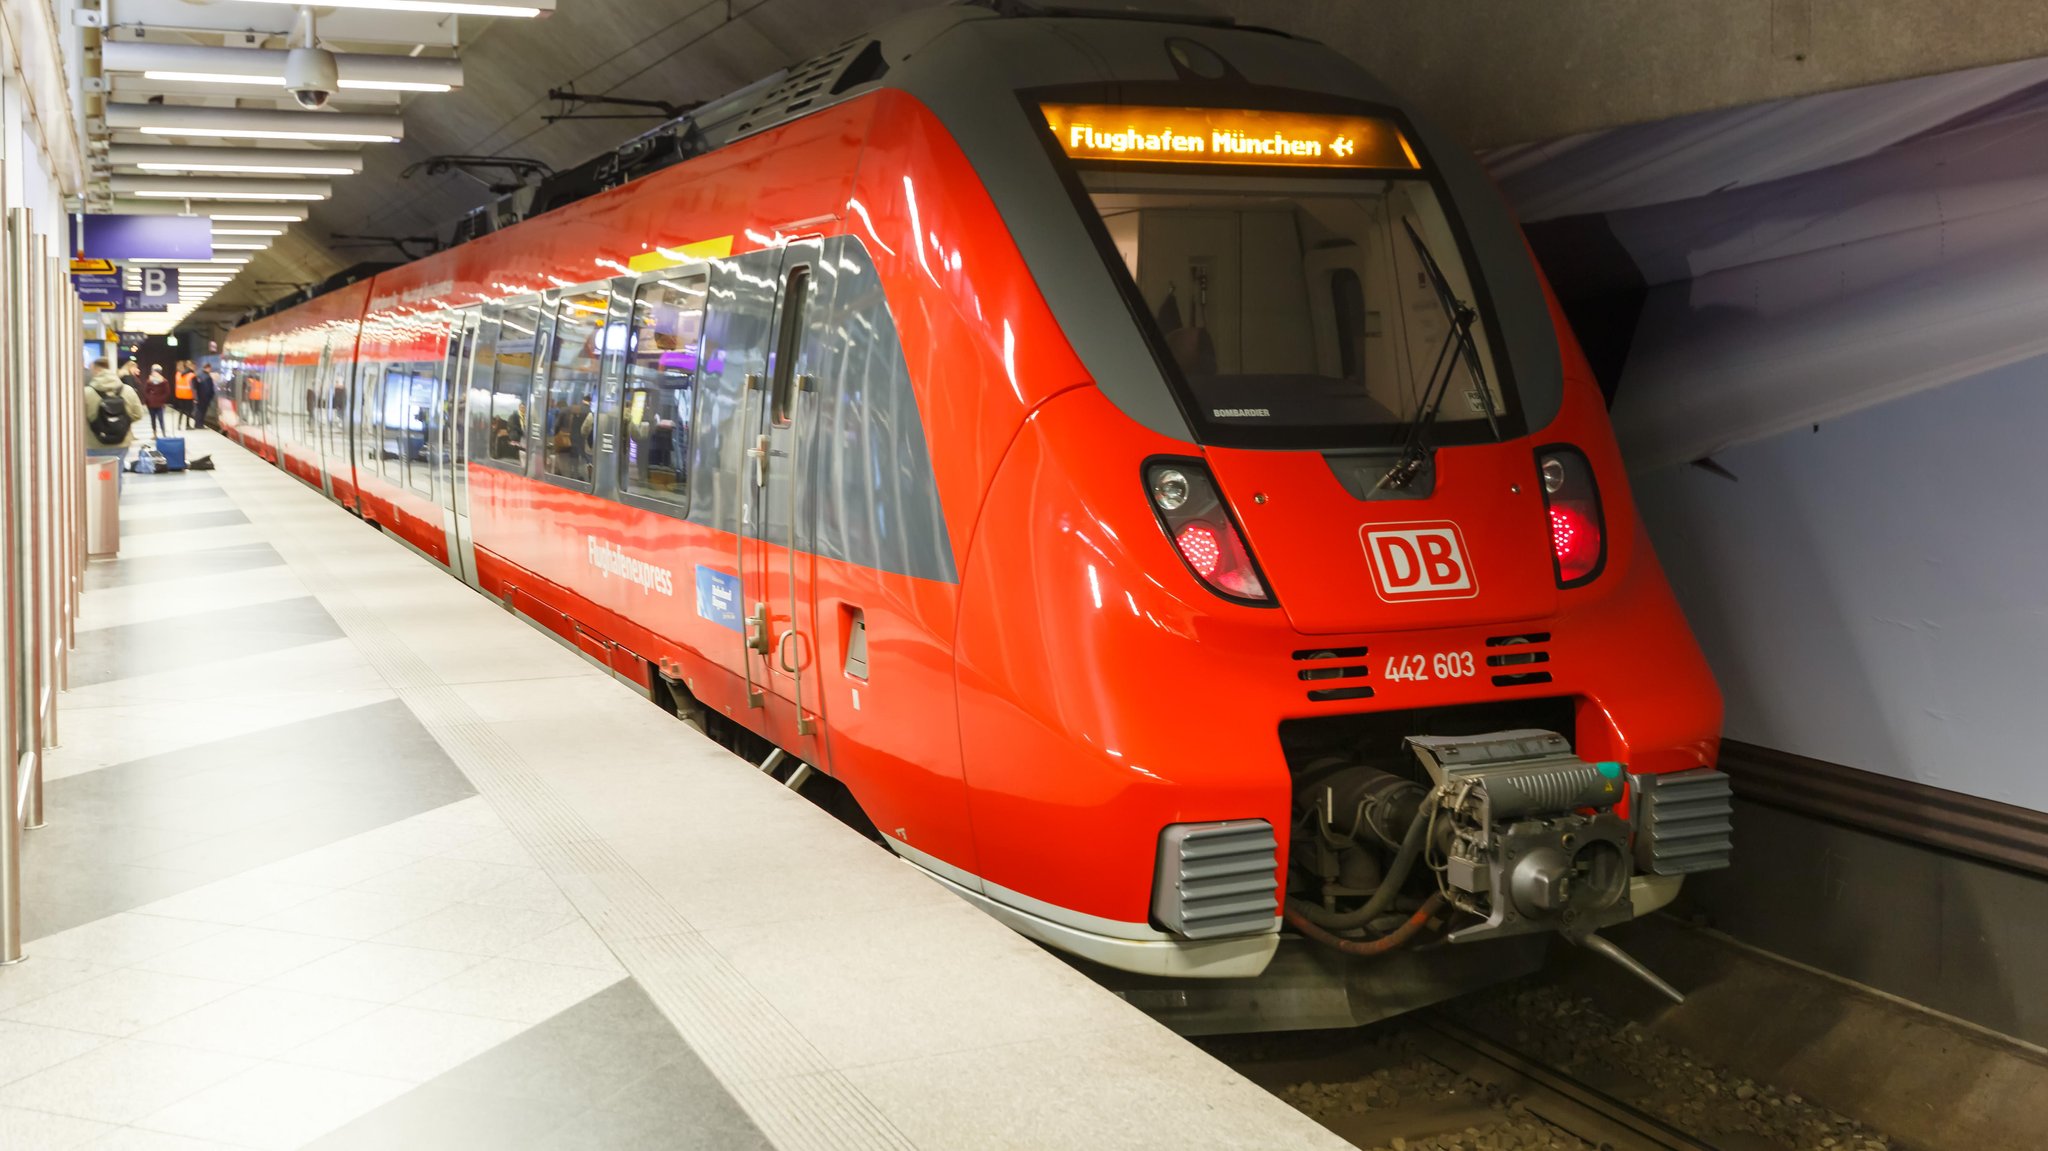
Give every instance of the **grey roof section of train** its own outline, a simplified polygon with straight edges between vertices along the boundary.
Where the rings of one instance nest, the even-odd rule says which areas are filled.
[[[1401,109],[1457,210],[1492,302],[1492,321],[1505,349],[1529,434],[1554,420],[1563,400],[1560,347],[1533,259],[1500,194],[1472,155],[1351,61],[1320,43],[1255,29],[1097,17],[1007,17],[973,5],[915,12],[746,90],[750,99],[721,101],[720,134],[737,139],[881,86],[911,93],[937,115],[978,171],[1060,325],[1098,387],[1120,410],[1153,431],[1182,440],[1196,439],[1166,378],[1037,135],[1037,126],[1016,93],[1065,85],[1132,83],[1199,84],[1175,73],[1165,46],[1169,37],[1193,41],[1215,51],[1250,85],[1327,94]],[[871,40],[890,68],[874,81],[840,86],[832,82]]]

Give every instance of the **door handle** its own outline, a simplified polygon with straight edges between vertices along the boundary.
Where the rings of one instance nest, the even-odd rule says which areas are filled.
[[[768,655],[771,649],[767,619],[767,608],[765,602],[756,603],[754,611],[747,619],[747,646],[763,656]]]
[[[783,671],[794,676],[800,671],[800,665],[792,663],[789,657],[789,640],[799,637],[797,631],[792,627],[782,631],[776,642],[776,653],[777,661]]]

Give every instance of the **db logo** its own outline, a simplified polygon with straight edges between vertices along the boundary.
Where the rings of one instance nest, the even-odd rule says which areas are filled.
[[[1376,590],[1382,599],[1390,601],[1474,598],[1479,593],[1457,525],[1447,521],[1362,526],[1361,536],[1372,567]]]

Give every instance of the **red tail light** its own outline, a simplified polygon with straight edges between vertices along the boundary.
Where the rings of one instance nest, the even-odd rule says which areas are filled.
[[[1195,522],[1182,527],[1176,537],[1176,543],[1183,557],[1196,574],[1207,581],[1216,576],[1222,562],[1222,546],[1219,535],[1213,527],[1203,522]]]
[[[1148,495],[1167,535],[1192,573],[1214,592],[1231,599],[1263,606],[1272,602],[1256,564],[1206,468],[1195,460],[1157,460],[1148,462],[1144,474]]]
[[[1593,471],[1583,454],[1573,448],[1555,447],[1539,450],[1537,458],[1549,525],[1558,586],[1568,588],[1591,582],[1603,568],[1605,556],[1604,521]]]

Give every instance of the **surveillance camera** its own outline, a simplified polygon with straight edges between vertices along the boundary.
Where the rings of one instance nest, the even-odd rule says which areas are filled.
[[[322,48],[292,48],[287,55],[284,73],[285,86],[299,105],[310,110],[325,107],[338,85],[338,72],[335,56]]]

